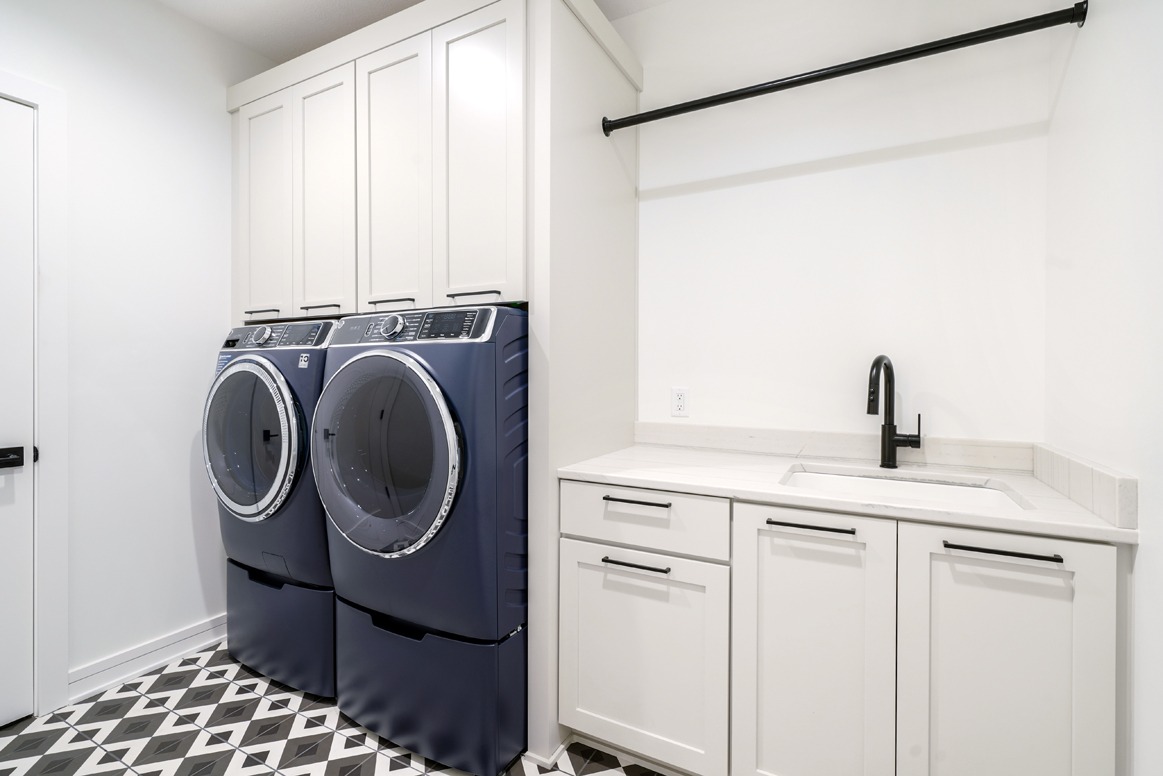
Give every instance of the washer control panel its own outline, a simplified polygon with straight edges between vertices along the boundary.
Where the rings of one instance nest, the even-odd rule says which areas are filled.
[[[245,326],[232,329],[223,344],[222,349],[314,348],[325,345],[335,325],[334,320],[299,323],[276,323],[268,325],[259,325]]]
[[[488,336],[493,310],[489,308],[459,308],[419,311],[409,311],[353,317],[341,320],[332,344],[368,344],[382,342],[462,341],[482,339]]]

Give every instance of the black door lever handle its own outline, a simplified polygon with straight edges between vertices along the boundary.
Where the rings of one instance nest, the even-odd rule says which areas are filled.
[[[0,468],[14,468],[21,467],[25,464],[24,455],[24,447],[18,447],[0,448]]]

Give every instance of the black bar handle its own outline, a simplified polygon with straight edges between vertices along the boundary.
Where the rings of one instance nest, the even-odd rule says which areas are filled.
[[[366,304],[374,305],[403,302],[410,302],[415,303],[416,299],[412,297],[405,297],[403,298],[393,298],[387,299],[369,300]]]
[[[265,309],[243,310],[244,315],[251,315],[261,313],[267,313],[269,312],[276,313],[280,312],[280,308],[265,308]]]
[[[24,448],[22,447],[12,447],[0,449],[0,469],[5,468],[16,468],[21,467],[25,464],[24,453]]]
[[[670,501],[664,503],[627,499],[607,495],[601,500],[608,502],[625,503],[630,504],[668,509],[673,505]]]
[[[789,527],[819,531],[842,534],[856,535],[856,528],[838,528],[797,523],[793,522],[778,521],[768,518],[765,523],[769,525]]]
[[[1083,1],[1070,8],[877,55],[776,80],[617,119],[602,118],[602,131],[607,136],[616,130],[703,109],[874,69],[881,67],[1065,24],[1077,24],[1080,28],[1086,20],[1088,2]]]
[[[1026,553],[1014,551],[993,549],[967,545],[954,544],[947,541],[943,541],[944,549],[957,550],[1010,557],[1055,563],[1064,563],[1063,557],[1057,554],[1051,555],[1045,555]]]
[[[671,567],[661,568],[628,562],[615,560],[605,555],[600,562],[611,565],[627,567],[642,570],[650,571],[667,575],[671,572]]]
[[[493,294],[502,295],[500,290],[491,289],[489,290],[472,291],[464,292],[448,293],[445,295],[449,298],[454,299],[465,296],[471,296]]]
[[[299,307],[302,310],[307,311],[315,309],[329,308],[333,307],[341,309],[342,305],[339,303],[328,303],[326,304],[304,305]]]

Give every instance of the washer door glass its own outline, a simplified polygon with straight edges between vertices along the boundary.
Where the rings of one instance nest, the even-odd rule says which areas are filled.
[[[326,384],[316,409],[311,436],[311,453],[318,491],[331,521],[347,539],[361,549],[386,557],[399,557],[419,550],[435,536],[447,516],[456,493],[460,464],[456,430],[446,402],[434,380],[414,358],[394,351],[375,351],[362,354],[345,363]]]
[[[232,360],[218,375],[211,387],[204,414],[203,451],[209,477],[220,502],[231,512],[244,520],[257,521],[270,516],[283,504],[290,492],[300,465],[300,426],[297,409],[288,385],[277,368],[265,357],[248,355]]]

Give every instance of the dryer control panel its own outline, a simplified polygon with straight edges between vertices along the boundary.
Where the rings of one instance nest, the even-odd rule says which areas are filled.
[[[412,311],[351,317],[340,321],[331,345],[385,343],[389,342],[468,341],[489,339],[494,308],[485,307]]]
[[[327,320],[301,323],[281,323],[245,326],[232,329],[223,344],[223,350],[234,349],[315,348],[325,346],[335,325],[334,321]]]

